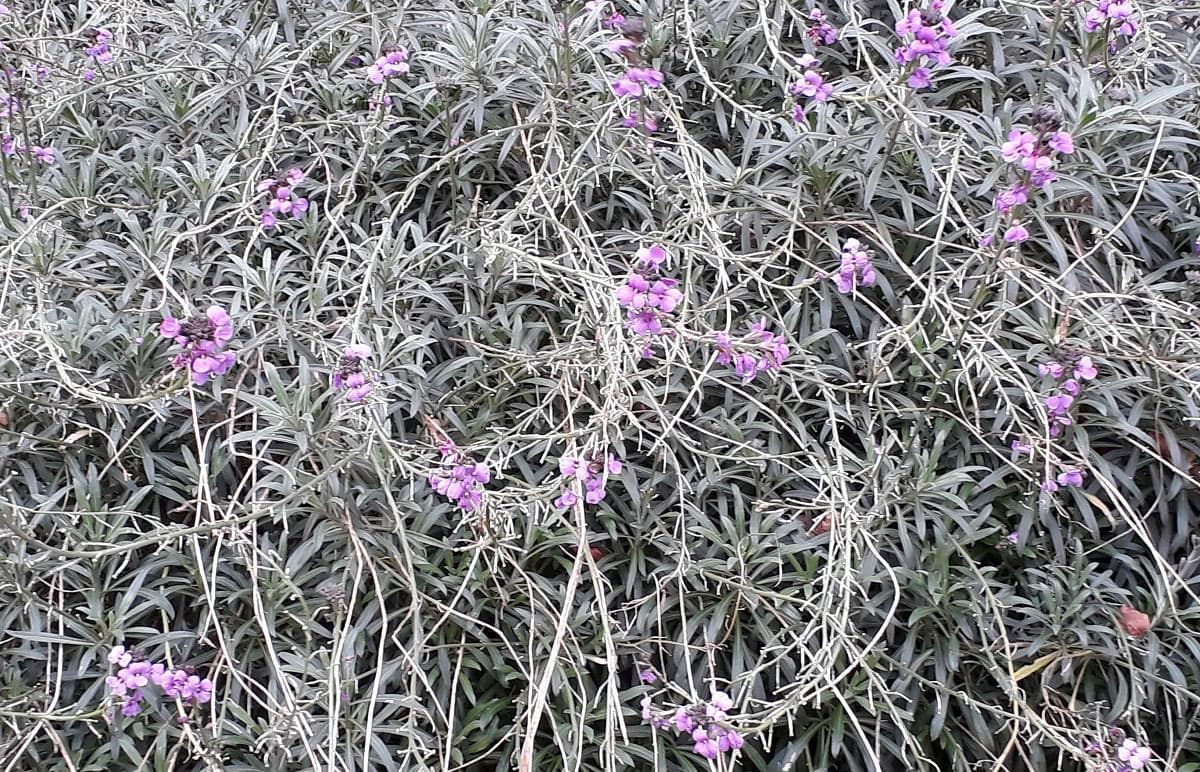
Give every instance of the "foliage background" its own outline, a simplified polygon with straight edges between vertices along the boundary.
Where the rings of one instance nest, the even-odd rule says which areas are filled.
[[[846,2],[824,7],[843,35],[819,54],[837,95],[802,129],[783,107],[810,8],[798,2],[677,0],[618,8],[647,19],[647,52],[667,77],[655,141],[625,129],[608,83],[622,70],[603,46],[613,37],[575,3],[162,0],[59,4],[18,0],[1,24],[5,63],[53,68],[20,130],[56,150],[59,162],[31,177],[15,162],[5,167],[0,296],[0,770],[514,769],[528,737],[536,770],[703,769],[709,764],[639,719],[638,660],[698,698],[727,687],[748,744],[722,766],[760,770],[1087,769],[1081,744],[1113,723],[1155,748],[1155,769],[1200,769],[1200,544],[1195,535],[1199,364],[1196,267],[1200,34],[1195,5],[1141,1],[1139,37],[1109,58],[1082,31],[1088,5],[958,1],[954,63],[917,95],[898,85],[891,59],[897,3]],[[998,146],[1040,99],[1058,105],[1079,146],[1035,211],[1033,239],[999,257],[976,246],[1003,175]],[[217,682],[215,701],[182,726],[166,704],[139,720],[105,721],[106,651],[118,642],[202,671]],[[1050,463],[1014,461],[1009,441],[1045,435],[1037,362],[1070,351],[1091,353],[1100,369],[1057,452],[1089,473],[1086,486],[1046,498],[1036,490]],[[638,245],[666,244],[687,297],[661,357],[642,361],[612,294]],[[179,387],[157,322],[214,302],[236,318],[239,366],[207,387]],[[794,349],[780,376],[744,384],[713,360],[702,336],[765,317]],[[481,514],[463,516],[424,483],[439,459],[425,417],[500,471]],[[556,513],[558,458],[572,448],[611,449],[626,465],[600,507]],[[313,212],[268,234],[258,227],[255,183],[292,166],[306,168]],[[382,385],[368,407],[349,405],[327,386],[340,349],[353,339],[373,344]],[[880,286],[842,297],[832,285],[840,241],[854,235],[876,249]],[[388,85],[392,108],[372,111],[364,66],[396,43],[412,49],[413,73]],[[93,25],[113,29],[116,61],[84,83],[84,32]],[[1123,604],[1148,612],[1153,629],[1136,640],[1113,622]]]

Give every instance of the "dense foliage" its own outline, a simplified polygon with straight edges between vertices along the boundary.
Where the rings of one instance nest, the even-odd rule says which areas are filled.
[[[1200,539],[1197,534],[1200,379],[1200,13],[1184,2],[1113,0],[930,3],[668,0],[641,5],[511,0],[378,4],[362,0],[9,2],[0,8],[0,164],[0,768],[7,770],[536,770],[1037,770],[1200,769]]]

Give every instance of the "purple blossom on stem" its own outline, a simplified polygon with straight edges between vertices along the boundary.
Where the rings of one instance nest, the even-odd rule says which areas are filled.
[[[1097,7],[1089,10],[1085,17],[1085,30],[1090,33],[1095,33],[1103,27],[1107,30],[1113,30],[1118,35],[1131,39],[1136,35],[1138,27],[1133,6],[1126,0],[1099,0]],[[1110,50],[1115,50],[1118,46],[1117,40],[1112,40],[1110,44]]]
[[[277,226],[280,215],[289,215],[294,219],[299,219],[309,208],[309,201],[305,198],[296,196],[294,188],[305,180],[305,174],[300,168],[292,168],[287,171],[283,177],[278,179],[268,178],[262,180],[258,183],[257,190],[270,196],[268,203],[260,215],[260,221],[264,230],[270,230]]]
[[[89,34],[92,42],[91,46],[85,48],[85,53],[89,56],[93,58],[97,65],[103,65],[111,63],[115,57],[109,47],[109,43],[112,39],[113,35],[109,30],[101,28],[93,28]]]
[[[559,471],[566,480],[561,494],[554,502],[557,509],[566,509],[576,505],[580,499],[573,489],[572,479],[581,481],[584,492],[584,501],[588,504],[597,504],[606,496],[605,488],[608,475],[620,474],[622,463],[612,455],[602,456],[594,454],[590,456],[565,456],[560,460]]]
[[[820,69],[820,63],[813,55],[805,54],[799,58],[797,63],[804,70],[800,80],[788,86],[788,92],[796,101],[792,110],[792,118],[798,122],[802,122],[805,118],[804,112],[806,104],[803,100],[807,100],[818,104],[827,102],[832,95],[833,87],[825,81]]]
[[[627,310],[626,326],[636,335],[654,337],[665,333],[664,321],[670,320],[674,311],[684,298],[675,279],[662,277],[660,273],[661,266],[669,257],[662,246],[653,245],[640,248],[636,254],[636,262],[634,268],[626,278],[625,283],[614,291],[614,295],[619,305]]]
[[[1084,472],[1077,469],[1068,469],[1057,475],[1056,481],[1059,486],[1068,487],[1081,487],[1083,483]]]
[[[408,74],[410,70],[410,65],[408,61],[409,53],[407,49],[402,47],[398,47],[388,51],[367,68],[367,80],[374,84],[381,84],[387,79],[395,76]]]
[[[451,500],[464,512],[472,511],[482,503],[482,486],[491,480],[491,469],[485,464],[476,462],[460,450],[450,441],[440,447],[443,467],[438,474],[431,474],[428,478],[429,484],[435,491]]]
[[[810,20],[807,35],[817,44],[832,45],[838,38],[838,29],[829,23],[824,13],[819,9],[813,9],[808,16]]]
[[[707,759],[714,760],[724,753],[740,749],[744,744],[744,738],[735,730],[729,726],[728,713],[733,707],[733,700],[724,692],[714,691],[711,700],[684,707],[678,707],[667,721],[664,717],[655,724],[656,728],[672,727],[691,742],[693,752]]]
[[[630,68],[625,74],[611,84],[615,95],[620,96],[637,98],[642,96],[645,89],[653,89],[662,87],[664,83],[664,77],[662,72],[649,68]]]
[[[1005,242],[1012,244],[1020,243],[1028,239],[1030,235],[1026,227],[1018,221],[1014,221],[1006,230],[1003,237]]]
[[[998,193],[994,201],[994,206],[997,211],[1004,213],[1008,213],[1015,207],[1024,205],[1027,202],[1029,189],[1024,185],[1016,185],[1011,188],[1004,190]]]
[[[371,347],[366,344],[352,344],[345,349],[339,361],[338,369],[333,373],[332,380],[333,387],[339,390],[346,389],[346,399],[351,402],[358,402],[364,399],[372,390],[369,373],[364,369],[364,360],[372,355]]]
[[[1140,746],[1136,741],[1131,738],[1126,738],[1116,751],[1119,759],[1127,764],[1130,770],[1138,770],[1143,768],[1150,759],[1153,753],[1151,749],[1147,746]]]
[[[1054,361],[1043,363],[1039,363],[1038,368],[1039,374],[1043,376],[1048,376],[1059,380],[1063,376],[1065,369],[1063,365]]]
[[[951,61],[947,48],[951,39],[957,35],[953,22],[942,14],[943,3],[939,0],[933,0],[925,10],[912,9],[895,24],[895,32],[904,42],[895,51],[895,62],[910,68],[906,82],[912,89],[928,88],[932,83],[932,67],[937,66],[948,66]]]
[[[111,696],[121,699],[121,714],[130,718],[138,714],[145,694],[143,690],[152,685],[161,688],[167,697],[180,700],[186,705],[197,705],[209,702],[212,698],[213,684],[211,680],[195,675],[190,667],[168,670],[163,664],[144,659],[136,658],[122,646],[116,646],[108,654],[109,663],[118,668],[116,674],[106,677],[105,681]]]
[[[841,263],[837,275],[833,277],[839,291],[843,294],[850,294],[857,286],[869,286],[875,283],[877,276],[871,260],[874,255],[873,251],[867,248],[856,238],[846,239],[841,249]]]
[[[172,339],[184,349],[173,358],[173,367],[189,369],[194,385],[204,385],[211,376],[225,374],[237,360],[234,352],[225,352],[221,350],[232,338],[232,320],[220,306],[212,305],[202,314],[198,314],[181,321],[173,317],[164,318],[159,329],[161,335]]]

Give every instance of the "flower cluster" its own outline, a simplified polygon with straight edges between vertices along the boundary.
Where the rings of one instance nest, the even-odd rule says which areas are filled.
[[[1132,738],[1126,737],[1125,732],[1117,727],[1112,727],[1103,742],[1095,741],[1088,743],[1084,749],[1086,753],[1093,755],[1102,755],[1109,759],[1113,754],[1123,763],[1119,766],[1106,766],[1105,769],[1111,769],[1115,772],[1130,772],[1143,769],[1149,761],[1153,755],[1152,749],[1141,744]]]
[[[740,734],[729,726],[727,712],[733,708],[733,702],[729,695],[722,691],[714,691],[709,701],[679,708],[672,713],[658,715],[654,708],[652,698],[647,695],[641,702],[643,720],[650,721],[655,729],[673,728],[680,733],[688,736],[693,744],[693,751],[706,759],[715,760],[722,753],[740,749],[744,744],[744,740]]]
[[[398,47],[388,51],[367,68],[367,79],[373,84],[382,84],[386,79],[399,75],[404,75],[410,72],[410,66],[408,62],[409,52],[406,48]]]
[[[805,104],[802,100],[806,99],[818,104],[827,102],[832,94],[833,89],[831,85],[825,81],[820,71],[820,63],[813,55],[805,54],[798,59],[798,64],[804,71],[801,80],[788,86],[788,92],[795,100],[792,110],[792,117],[797,123],[805,120]]]
[[[625,74],[612,83],[612,88],[616,96],[636,98],[642,97],[646,90],[660,88],[664,83],[664,77],[661,71],[650,68],[639,68],[635,67],[627,70]]]
[[[464,512],[472,511],[482,503],[483,485],[491,480],[491,469],[485,464],[476,462],[464,453],[452,442],[448,440],[438,448],[442,454],[443,469],[441,474],[433,474],[428,477],[429,484],[437,493],[446,497],[452,501]]]
[[[783,335],[775,335],[766,329],[766,318],[750,325],[749,333],[735,342],[726,332],[715,333],[716,362],[723,365],[733,364],[735,372],[747,382],[752,381],[758,373],[766,371],[778,372],[790,352]]]
[[[55,160],[55,153],[52,147],[18,145],[12,136],[6,134],[0,137],[0,150],[6,158],[18,154],[23,155],[27,154],[38,161],[45,164],[53,164]]]
[[[185,349],[174,357],[172,364],[177,368],[186,368],[191,372],[194,385],[204,385],[211,376],[225,374],[236,361],[236,354],[221,350],[232,338],[232,324],[230,316],[220,306],[212,305],[202,314],[198,314],[183,320],[172,317],[165,317],[159,328],[161,335],[172,339]]]
[[[907,41],[895,50],[895,59],[898,64],[905,65],[908,73],[907,83],[912,89],[928,88],[932,82],[932,66],[949,66],[951,59],[947,49],[950,40],[957,34],[954,25],[942,12],[943,4],[940,0],[933,0],[925,10],[913,9],[895,24],[896,35]]]
[[[841,248],[841,261],[837,275],[833,277],[839,292],[843,294],[850,294],[859,286],[870,286],[876,282],[877,276],[871,260],[875,253],[855,238],[845,240]]]
[[[1049,421],[1049,435],[1054,438],[1060,435],[1064,427],[1072,424],[1070,410],[1081,389],[1081,383],[1095,378],[1099,372],[1089,356],[1081,356],[1070,366],[1054,360],[1038,364],[1039,375],[1055,380],[1055,391],[1044,399]],[[1043,491],[1054,492],[1063,487],[1082,487],[1086,475],[1085,471],[1075,468],[1065,468],[1055,476],[1044,480],[1040,486]],[[1033,446],[1014,439],[1011,449],[1019,455],[1026,454],[1032,459],[1034,452]]]
[[[1093,380],[1099,374],[1090,356],[1081,356],[1071,368],[1055,361],[1038,364],[1039,375],[1062,382],[1058,386],[1059,390],[1045,400],[1050,420],[1050,436],[1055,437],[1061,433],[1062,427],[1071,425],[1072,421],[1068,413],[1081,388],[1081,381]]]
[[[365,398],[373,389],[369,381],[369,375],[364,368],[363,360],[370,357],[372,353],[371,347],[366,344],[352,344],[345,349],[339,361],[339,365],[332,377],[333,387],[339,390],[346,389],[346,399],[351,402],[358,402]]]
[[[616,96],[637,99],[641,105],[641,109],[631,109],[629,113],[622,121],[622,126],[629,128],[641,127],[648,133],[652,133],[658,129],[657,119],[647,110],[645,102],[650,90],[662,87],[664,82],[663,73],[655,69],[643,67],[631,67],[622,76],[612,83],[612,90]],[[610,45],[610,49],[617,53],[628,55],[629,51],[636,49],[636,43],[627,38],[621,38]]]
[[[104,65],[112,63],[114,57],[108,43],[113,39],[113,33],[107,29],[99,28],[94,28],[89,31],[92,45],[85,49],[85,53],[94,59],[97,65]]]
[[[191,668],[167,669],[163,664],[144,659],[137,659],[122,646],[116,646],[109,653],[107,662],[119,668],[116,675],[106,677],[106,683],[112,696],[122,699],[121,713],[127,717],[137,715],[141,709],[141,703],[145,696],[143,690],[150,684],[160,687],[167,697],[180,700],[186,705],[195,705],[207,703],[212,699],[213,684],[211,680],[195,675]]]
[[[1103,29],[1107,33],[1115,29],[1116,34],[1131,39],[1135,36],[1138,28],[1137,22],[1134,16],[1134,8],[1128,0],[1099,0],[1097,7],[1088,11],[1085,17],[1085,28],[1088,33],[1094,33]],[[1111,40],[1109,44],[1110,51],[1115,52],[1118,46],[1117,40]]]
[[[260,220],[264,229],[271,230],[277,225],[279,215],[290,215],[297,220],[309,209],[309,201],[302,197],[296,197],[293,189],[305,179],[305,173],[297,168],[292,168],[280,179],[266,178],[258,184],[258,192],[270,193],[270,200],[261,213]]]
[[[1004,161],[1018,164],[1022,172],[1020,181],[997,194],[993,203],[996,210],[1009,220],[1003,237],[1006,243],[1020,243],[1029,238],[1029,232],[1014,212],[1027,204],[1032,190],[1046,186],[1056,179],[1055,165],[1059,155],[1068,155],[1074,152],[1073,134],[1062,130],[1062,117],[1057,109],[1047,104],[1036,108],[1031,119],[1031,132],[1013,128],[999,153]]]
[[[838,29],[829,23],[824,13],[819,9],[813,9],[809,15],[809,26],[806,34],[818,45],[832,45],[839,37]]]
[[[1126,738],[1117,750],[1118,758],[1122,761],[1127,763],[1129,769],[1134,770],[1142,769],[1152,756],[1152,750],[1147,746],[1141,746],[1136,741],[1131,738]]]
[[[620,306],[627,309],[627,327],[637,335],[654,336],[665,334],[663,321],[668,319],[677,306],[682,302],[683,296],[675,279],[661,277],[660,266],[669,258],[663,247],[654,245],[640,248],[635,255],[637,261],[634,269],[627,277],[625,283],[614,292]]]
[[[566,509],[573,506],[580,500],[574,491],[570,482],[572,478],[582,482],[584,489],[584,499],[587,504],[597,504],[604,498],[607,475],[619,474],[622,468],[621,462],[610,454],[604,457],[597,455],[586,457],[576,457],[566,456],[561,459],[559,465],[560,472],[567,481],[560,495],[553,504],[560,509]]]

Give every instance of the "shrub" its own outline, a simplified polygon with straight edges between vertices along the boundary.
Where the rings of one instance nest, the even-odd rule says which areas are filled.
[[[0,9],[3,65],[0,327],[0,746],[9,769],[883,769],[1200,769],[1200,542],[1195,538],[1200,342],[1197,326],[1200,24],[1193,8],[1168,2],[984,3],[599,2],[428,2],[391,9],[350,0],[266,4],[154,2],[64,5],[20,0]]]

